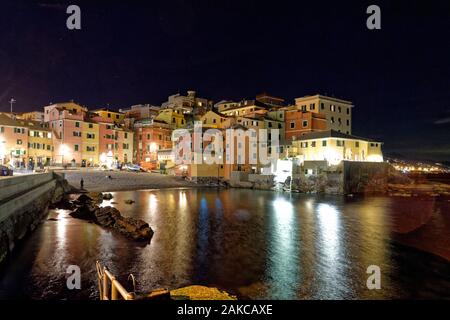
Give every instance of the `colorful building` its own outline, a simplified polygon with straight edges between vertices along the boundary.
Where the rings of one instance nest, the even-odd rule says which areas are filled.
[[[100,139],[100,133],[99,129],[100,125],[97,123],[88,119],[86,119],[82,124],[82,157],[81,166],[91,167],[92,166],[98,166],[100,161],[99,157]]]
[[[203,127],[208,128],[225,128],[229,127],[235,122],[235,118],[226,116],[216,111],[212,110],[211,110],[207,112],[201,117],[200,118],[200,123],[201,121]]]
[[[326,115],[322,114],[299,110],[286,110],[285,113],[285,134],[286,140],[290,143],[301,137],[303,135],[307,133],[318,131],[326,131],[328,127]]]
[[[112,120],[114,124],[115,123],[119,125],[122,124],[125,117],[125,114],[119,111],[115,111],[107,108],[103,108],[95,110],[91,112],[97,115],[101,118],[105,120]]]
[[[327,126],[326,130],[333,130],[348,134],[352,134],[352,110],[353,106],[352,102],[332,97],[329,97],[317,94],[312,96],[307,96],[295,99],[295,106],[289,107],[290,110],[299,110],[306,112],[319,113],[325,115],[327,122]]]
[[[21,121],[15,119],[9,115],[0,112],[0,164],[8,164],[15,167],[25,167],[28,163],[27,154],[28,156],[28,129],[23,120]]]
[[[295,157],[303,161],[325,161],[330,165],[337,165],[343,160],[354,161],[383,162],[383,156],[381,148],[382,142],[350,135],[333,130],[327,130],[329,131],[315,132],[303,135],[297,140],[293,142],[293,150]]]
[[[53,156],[55,164],[69,165],[81,165],[83,157],[82,153],[83,139],[83,123],[88,111],[87,108],[72,102],[66,103],[59,103],[44,107],[44,117],[50,128],[53,132],[53,138],[54,152]]]
[[[32,169],[50,165],[53,161],[53,148],[52,133],[47,124],[37,121],[18,119],[8,114],[0,113],[0,164],[8,164],[16,168],[20,167]]]
[[[51,165],[53,162],[53,155],[54,151],[53,142],[53,137],[52,130],[48,126],[48,124],[41,122],[29,120],[26,120],[26,124],[28,128],[28,154],[27,159],[32,168],[37,167],[43,168],[42,167]]]
[[[111,118],[106,117],[101,117],[95,114],[90,120],[98,124],[99,128],[99,145],[98,152],[100,165],[105,165],[109,167],[116,166],[121,163],[129,163],[133,161],[133,143],[134,132],[119,125]]]
[[[177,109],[167,108],[160,111],[158,115],[155,118],[156,121],[164,122],[170,125],[174,129],[178,128],[182,128],[186,126],[187,122],[184,115],[183,110],[179,109]]]
[[[150,170],[159,168],[158,153],[160,150],[164,150],[172,148],[171,136],[172,130],[170,125],[162,121],[149,119],[138,121],[134,124],[135,132],[135,140],[136,162],[140,164],[144,168]]]

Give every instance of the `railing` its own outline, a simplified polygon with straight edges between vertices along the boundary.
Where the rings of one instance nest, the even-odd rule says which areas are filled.
[[[119,282],[108,270],[105,266],[104,268],[97,260],[96,264],[98,283],[100,296],[100,300],[135,300],[135,292],[128,292]],[[134,277],[131,273],[129,277],[133,282],[133,287],[135,286]]]

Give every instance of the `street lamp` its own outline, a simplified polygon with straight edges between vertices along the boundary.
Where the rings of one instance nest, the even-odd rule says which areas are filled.
[[[62,144],[60,147],[60,153],[62,157],[62,164],[64,167],[64,156],[68,155],[70,150],[69,151],[69,147],[65,144]]]
[[[218,155],[220,156],[218,156],[219,162],[217,165],[217,185],[219,188],[220,172],[221,161],[220,161],[222,158],[222,156]]]
[[[11,98],[10,102],[9,100],[11,111],[11,115],[13,112],[13,104],[17,102],[16,101],[14,98]]]

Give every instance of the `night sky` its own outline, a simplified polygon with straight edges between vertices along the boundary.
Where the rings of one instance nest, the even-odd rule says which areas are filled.
[[[9,100],[12,96],[17,100],[15,112],[39,109],[51,102],[75,101],[90,107],[109,106],[114,109],[140,103],[160,104],[171,94],[194,88],[200,96],[215,100],[251,98],[262,91],[283,97],[291,103],[295,97],[319,93],[350,100],[355,104],[353,134],[385,141],[384,150],[387,154],[399,154],[414,159],[450,160],[450,1],[299,1],[187,1],[56,1],[44,0],[37,2],[18,0],[11,1],[1,0],[0,8],[0,111],[9,111]],[[72,32],[66,28],[66,9],[69,4],[79,4],[82,14],[82,30]],[[373,31],[366,29],[366,9],[371,3],[381,6],[382,29]]]

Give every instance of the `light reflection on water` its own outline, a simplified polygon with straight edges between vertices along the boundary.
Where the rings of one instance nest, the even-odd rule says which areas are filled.
[[[138,279],[138,289],[145,291],[162,287],[173,288],[193,284],[218,286],[242,297],[278,299],[309,299],[450,297],[450,264],[439,258],[399,246],[395,240],[405,240],[396,233],[403,215],[398,216],[399,208],[411,208],[399,199],[377,197],[362,199],[346,199],[341,197],[280,194],[256,190],[173,189],[124,192],[113,192],[113,200],[102,203],[116,207],[125,215],[143,219],[149,223],[156,232],[149,245],[138,244],[90,223],[70,218],[65,210],[52,211],[49,217],[57,220],[44,222],[15,253],[14,259],[6,265],[0,276],[0,298],[22,297],[62,299],[95,298],[97,293],[95,273],[95,260],[103,261],[122,280],[131,272]],[[440,246],[432,239],[441,239],[450,233],[450,218],[444,204],[436,202],[419,208],[430,208],[433,212],[419,215],[421,226],[428,221],[436,232],[420,235],[421,245]],[[70,263],[80,265],[82,272],[82,292],[70,292],[65,289],[65,270]],[[369,291],[365,286],[367,278],[366,268],[374,264],[380,266],[382,271],[382,291]],[[409,229],[414,229],[414,215],[408,214]],[[129,199],[136,201],[131,205],[124,203]]]

